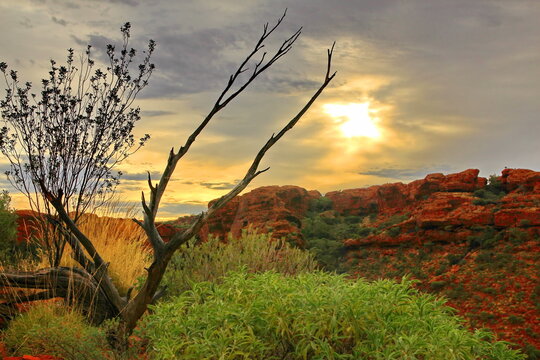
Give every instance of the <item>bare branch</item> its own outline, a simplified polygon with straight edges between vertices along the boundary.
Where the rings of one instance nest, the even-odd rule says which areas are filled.
[[[258,171],[258,168],[262,159],[266,153],[275,143],[281,139],[286,132],[293,128],[300,119],[312,105],[335,76],[336,72],[330,75],[332,58],[334,45],[327,52],[327,69],[323,83],[306,104],[281,130],[277,135],[273,134],[265,144],[259,151],[244,177],[230,192],[223,196],[213,203],[206,213],[202,213],[192,225],[191,227],[182,233],[175,234],[167,245],[167,249],[174,251],[181,245],[187,241],[197,233],[208,218],[213,213],[224,205],[246,188],[255,177],[268,170],[268,168]]]
[[[286,15],[287,11],[286,9],[283,14],[278,20],[272,28],[268,29],[268,23],[264,25],[263,32],[252,51],[246,57],[234,73],[230,77],[226,86],[219,96],[213,107],[205,118],[188,138],[184,145],[179,149],[178,153],[174,153],[174,148],[170,153],[168,162],[161,178],[158,184],[155,188],[155,192],[151,189],[152,195],[149,207],[152,211],[153,216],[155,219],[161,198],[168,184],[178,162],[187,152],[197,137],[215,115],[242,92],[262,73],[288,52],[301,34],[302,27],[283,42],[280,47],[272,57],[264,63],[266,53],[263,53],[261,59],[257,62],[253,71],[249,78],[235,91],[230,94],[228,94],[233,85],[235,84],[241,74],[247,70],[246,65],[264,46],[264,41],[280,26]]]

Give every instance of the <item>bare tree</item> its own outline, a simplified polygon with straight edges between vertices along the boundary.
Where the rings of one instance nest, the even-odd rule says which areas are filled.
[[[90,239],[82,233],[64,207],[62,190],[56,193],[49,191],[44,183],[40,189],[54,208],[69,232],[68,241],[73,250],[75,259],[83,269],[65,268],[51,268],[28,274],[4,274],[0,280],[4,286],[22,286],[45,289],[44,291],[32,296],[43,298],[51,296],[50,292],[65,292],[69,280],[80,293],[78,301],[83,304],[93,303],[95,308],[90,319],[97,323],[108,317],[118,317],[121,322],[113,338],[121,341],[117,344],[125,345],[125,340],[135,327],[137,322],[147,309],[148,305],[153,303],[162,296],[164,289],[159,287],[162,278],[171,258],[176,250],[197,234],[209,217],[237,195],[256,177],[270,168],[259,169],[260,162],[268,150],[284,136],[286,132],[292,129],[325,89],[336,74],[330,70],[334,45],[327,52],[327,65],[322,83],[309,100],[292,119],[291,118],[279,132],[273,134],[260,149],[246,173],[233,189],[212,204],[207,211],[201,213],[187,230],[175,234],[168,243],[164,242],[156,228],[156,218],[162,197],[179,161],[188,151],[199,135],[215,115],[240,94],[262,73],[289,52],[301,33],[301,28],[284,41],[276,51],[270,55],[263,51],[265,41],[281,25],[286,13],[273,26],[265,24],[261,35],[254,47],[231,76],[209,113],[178,150],[171,148],[166,166],[157,185],[148,177],[149,194],[142,193],[143,221],[135,220],[144,230],[152,247],[153,261],[147,272],[145,282],[133,297],[131,289],[126,296],[121,296],[109,276],[107,269],[108,265],[96,250]],[[240,76],[247,72],[247,77],[242,81]]]
[[[0,129],[0,150],[11,164],[7,176],[12,185],[26,195],[33,210],[47,214],[49,219],[57,217],[56,211],[44,196],[48,192],[58,197],[62,192],[62,206],[75,222],[88,210],[98,207],[110,197],[119,181],[120,173],[113,172],[114,167],[140,148],[149,138],[148,134],[136,141],[132,133],[135,123],[140,120],[140,109],[132,106],[134,99],[147,84],[154,67],[150,60],[156,44],[151,40],[135,75],[130,75],[130,67],[136,55],[136,50],[129,48],[130,24],[126,23],[121,28],[123,42],[118,56],[113,45],[108,45],[106,52],[109,63],[106,71],[94,68],[94,61],[91,57],[91,46],[87,47],[85,54],[76,62],[73,49],[68,49],[67,64],[60,66],[52,59],[48,78],[42,80],[40,94],[31,93],[32,83],[21,85],[16,71],[8,71],[6,63],[0,63],[0,70],[4,76],[7,87],[6,96],[0,103],[0,110],[6,125]],[[42,223],[42,241],[51,266],[58,266],[65,246],[65,238],[58,230],[58,222],[49,227]],[[46,220],[46,217],[39,217],[35,220]]]

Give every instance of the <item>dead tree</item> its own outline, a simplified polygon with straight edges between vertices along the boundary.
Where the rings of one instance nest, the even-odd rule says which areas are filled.
[[[327,51],[327,65],[322,83],[309,100],[293,118],[278,132],[273,134],[260,149],[244,176],[233,189],[213,203],[205,212],[201,213],[187,230],[177,233],[165,244],[156,227],[156,218],[162,197],[179,161],[188,151],[199,135],[215,115],[246,89],[258,76],[289,52],[301,33],[301,28],[283,42],[272,56],[263,51],[265,41],[281,24],[286,14],[284,13],[274,26],[264,25],[263,31],[255,46],[230,77],[224,89],[208,114],[178,150],[172,148],[169,154],[167,163],[158,183],[154,183],[148,175],[149,195],[142,194],[143,221],[132,219],[143,228],[151,245],[153,253],[153,262],[147,270],[147,276],[141,288],[132,296],[132,291],[128,291],[127,296],[121,296],[108,274],[108,264],[95,249],[91,239],[83,234],[65,210],[62,200],[62,193],[53,194],[43,185],[41,190],[55,209],[70,235],[67,237],[69,246],[73,249],[75,259],[83,269],[59,268],[44,269],[32,274],[2,274],[1,285],[37,288],[45,290],[32,296],[46,299],[54,294],[54,289],[67,289],[69,280],[75,283],[69,286],[79,289],[85,295],[83,302],[93,301],[94,309],[88,311],[93,322],[98,323],[106,318],[117,317],[121,320],[115,338],[125,345],[126,336],[130,334],[149,305],[153,303],[163,295],[164,289],[159,286],[165,271],[174,253],[183,244],[196,235],[210,216],[245,189],[252,180],[270,168],[259,169],[260,163],[267,151],[277,142],[294,126],[312,105],[335,76],[331,69],[333,47]],[[242,83],[241,75],[245,73],[249,75]]]

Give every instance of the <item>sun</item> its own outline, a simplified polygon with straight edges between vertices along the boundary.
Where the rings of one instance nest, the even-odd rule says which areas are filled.
[[[376,111],[369,109],[369,102],[363,103],[333,104],[326,104],[323,106],[324,112],[332,116],[339,125],[340,129],[344,136],[348,138],[359,137],[366,137],[375,139],[381,137],[381,132],[377,125],[379,119],[371,115]]]

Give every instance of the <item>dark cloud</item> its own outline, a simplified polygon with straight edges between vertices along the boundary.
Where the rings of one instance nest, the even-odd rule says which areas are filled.
[[[26,17],[19,21],[19,24],[25,28],[30,29],[32,29],[34,26],[31,20],[30,19]]]
[[[141,115],[143,116],[141,117],[155,117],[159,116],[172,115],[176,113],[170,111],[152,110],[143,110]]]
[[[161,205],[159,210],[160,214],[158,215],[163,216],[170,215],[174,216],[178,216],[178,214],[194,214],[199,213],[206,210],[208,205],[204,204],[194,203],[168,203],[166,202]]]
[[[123,172],[121,178],[120,178],[122,182],[122,180],[133,181],[146,181],[148,178],[148,173],[146,172],[134,173],[127,172]],[[151,178],[154,180],[159,179],[161,175],[162,174],[156,171],[152,171],[154,172],[150,172]]]
[[[216,190],[228,190],[234,188],[235,185],[236,187],[236,182],[201,182],[198,184],[209,189]]]
[[[361,175],[366,175],[402,180],[407,180],[424,178],[427,175],[433,173],[448,173],[452,171],[451,167],[436,167],[422,168],[424,167],[416,168],[399,168],[392,167],[388,168],[374,168],[364,171],[357,173]]]
[[[109,3],[115,4],[119,4],[131,6],[138,6],[139,4],[139,2],[135,0],[108,0]],[[100,0],[95,0],[93,1],[97,2]]]
[[[182,184],[189,185],[196,185],[204,187],[213,190],[229,190],[233,188],[241,180],[236,180],[232,182],[210,182],[204,181],[200,182],[188,181],[183,181]]]
[[[51,18],[53,22],[62,26],[65,26],[69,23],[66,20],[55,17],[57,16],[52,16],[52,18]]]

